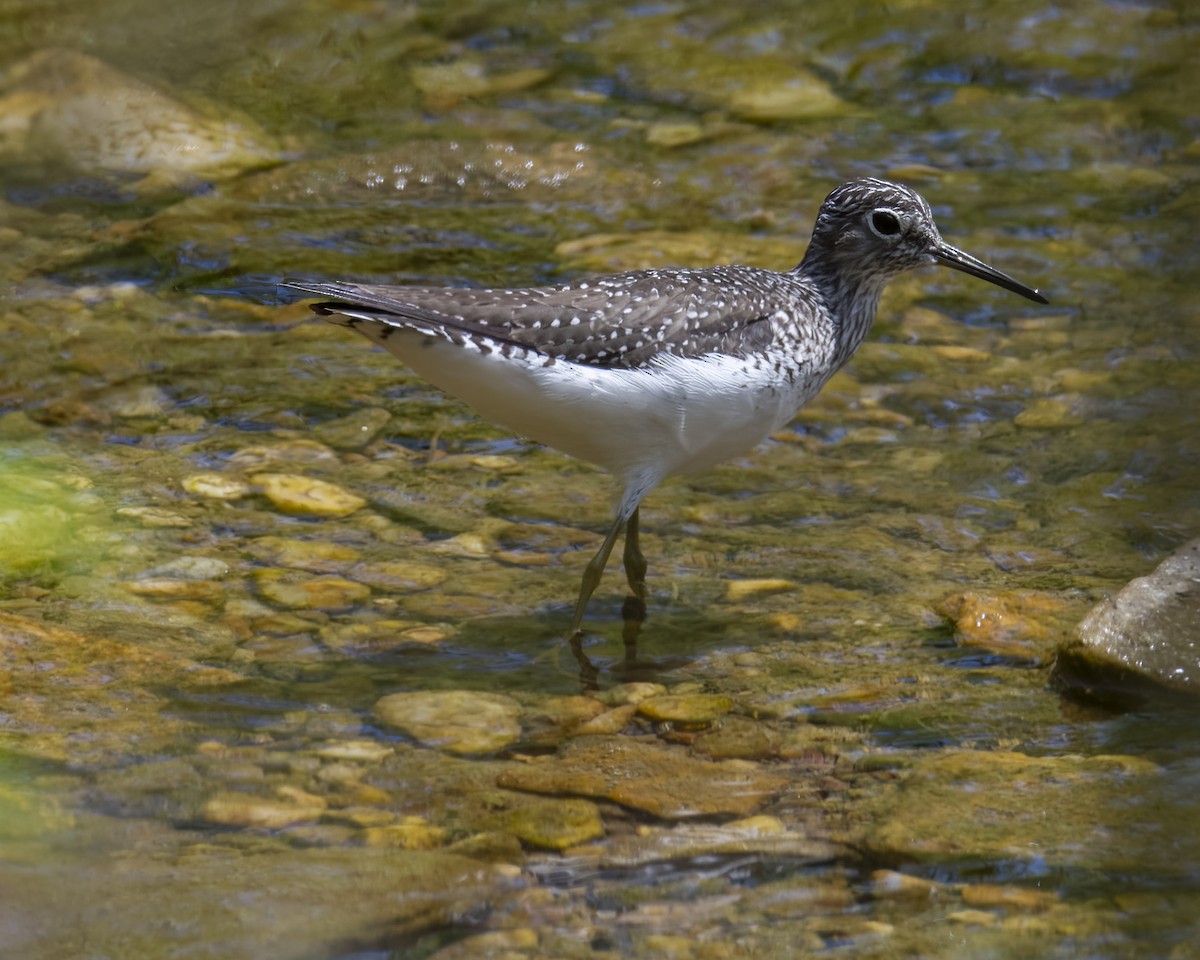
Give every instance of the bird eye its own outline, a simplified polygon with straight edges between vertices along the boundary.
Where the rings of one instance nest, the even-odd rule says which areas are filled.
[[[889,210],[882,209],[872,212],[870,219],[870,224],[873,232],[882,237],[890,237],[898,235],[901,231],[901,224],[896,214]]]

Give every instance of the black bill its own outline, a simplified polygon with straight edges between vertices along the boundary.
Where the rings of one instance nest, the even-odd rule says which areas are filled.
[[[942,241],[932,252],[933,257],[941,264],[987,281],[1018,294],[1034,302],[1045,304],[1049,302],[1037,289],[1028,286],[972,256]]]

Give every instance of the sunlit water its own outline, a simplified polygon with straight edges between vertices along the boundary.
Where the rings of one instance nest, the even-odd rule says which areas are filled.
[[[8,3],[0,20],[4,88],[0,212],[0,523],[4,626],[0,680],[0,918],[15,956],[266,956],[427,956],[469,935],[541,929],[541,940],[466,941],[460,954],[706,956],[819,954],[1192,956],[1197,883],[1196,727],[1188,712],[1109,714],[1064,700],[1046,684],[1055,643],[1095,601],[1151,567],[1200,528],[1196,214],[1195,24],[1185,8],[1098,4],[869,5],[417,5],[251,2],[168,5]],[[947,747],[1055,758],[1126,756],[1158,765],[1153,778],[1114,779],[1107,810],[1038,810],[1038,815],[1106,826],[1079,849],[900,858],[878,837],[824,860],[769,846],[621,865],[614,850],[654,818],[605,807],[608,861],[535,852],[523,872],[480,879],[480,893],[415,912],[390,903],[364,871],[380,853],[330,815],[313,834],[207,821],[205,797],[301,785],[342,805],[416,814],[456,839],[474,833],[455,794],[495,790],[490,758],[425,785],[375,773],[358,793],[317,778],[313,750],[344,739],[412,747],[371,710],[393,691],[470,690],[508,694],[533,712],[548,699],[580,693],[578,667],[559,643],[582,568],[609,521],[606,478],[484,424],[351,334],[316,322],[275,290],[282,275],[501,286],[632,267],[738,261],[785,269],[797,262],[819,201],[838,180],[868,173],[912,182],[929,197],[946,237],[1048,293],[1046,309],[947,271],[894,283],[869,344],[795,424],[751,456],[657,490],[642,511],[652,599],[635,656],[621,643],[621,573],[611,569],[589,611],[586,647],[604,688],[627,679],[724,694],[784,738],[813,734],[823,766],[769,809],[796,833],[854,838],[893,779]],[[25,83],[12,65],[51,47],[88,55],[157,92],[249,130],[230,166],[164,175],[162,165],[100,154],[60,104],[109,74]],[[969,907],[874,899],[867,876],[881,866],[948,883],[1007,883],[1060,897],[1047,915],[994,907],[994,920],[948,916]],[[244,482],[271,471],[320,477],[366,500],[367,508],[342,518],[292,517],[254,492],[226,500],[189,494],[185,482],[204,471]],[[962,646],[938,604],[966,591],[1036,594],[1043,633],[1016,650]],[[355,558],[302,569],[370,584],[369,598],[324,606],[281,603],[261,571],[300,568],[267,538],[342,546]],[[384,577],[391,561],[418,562],[438,582],[412,590]],[[386,424],[358,446],[337,425],[373,408]],[[158,596],[128,587],[156,577],[216,583]],[[525,717],[524,735],[502,758],[553,753]],[[810,754],[774,750],[763,766],[792,770]],[[80,636],[27,643],[29,622]],[[340,917],[336,884],[346,883],[363,913]],[[187,557],[219,564],[221,574],[178,573]],[[738,596],[731,580],[785,581]]]

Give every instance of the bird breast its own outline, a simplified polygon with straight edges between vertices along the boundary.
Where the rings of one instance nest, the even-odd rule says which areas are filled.
[[[358,323],[355,328],[406,363],[416,374],[473,408],[478,414],[523,436],[594,464],[624,479],[652,470],[657,479],[700,470],[747,451],[788,420],[822,385],[799,369],[782,379],[770,354],[748,359],[717,355],[686,359],[665,355],[639,368],[602,367],[548,359],[533,352],[503,354],[484,343],[459,344],[377,322]]]

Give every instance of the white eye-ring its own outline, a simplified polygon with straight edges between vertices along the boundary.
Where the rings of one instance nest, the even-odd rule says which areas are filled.
[[[868,219],[868,224],[873,233],[881,238],[886,239],[897,237],[902,231],[901,219],[895,211],[885,208],[873,210]]]

